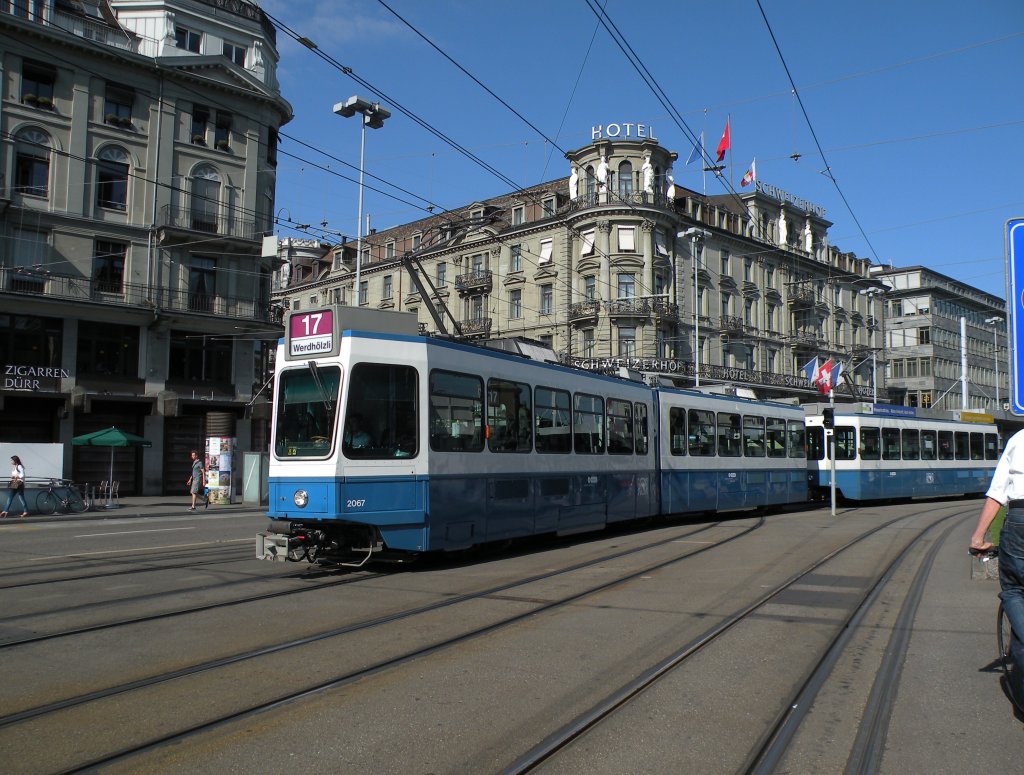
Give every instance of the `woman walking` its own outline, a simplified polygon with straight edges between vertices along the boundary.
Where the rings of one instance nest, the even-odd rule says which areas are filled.
[[[15,455],[11,457],[12,467],[9,485],[9,493],[7,503],[4,509],[0,514],[0,518],[6,518],[16,495],[21,500],[23,511],[18,517],[23,518],[28,515],[28,506],[24,495],[25,479],[25,469],[19,457]]]

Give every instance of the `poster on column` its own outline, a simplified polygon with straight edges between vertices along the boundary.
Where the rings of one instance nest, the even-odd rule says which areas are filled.
[[[208,437],[206,455],[207,485],[209,489],[209,504],[228,504],[233,503],[232,467],[236,441],[235,437]]]

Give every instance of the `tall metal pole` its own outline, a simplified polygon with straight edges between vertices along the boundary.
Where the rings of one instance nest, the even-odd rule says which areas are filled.
[[[693,266],[694,321],[694,353],[695,375],[695,387],[700,387],[700,351],[699,324],[700,310],[698,307],[699,298],[698,281],[698,265],[697,242],[697,236],[695,233],[691,238]]]
[[[995,411],[1000,410],[999,375],[999,371],[998,364],[999,360],[998,345],[998,325],[1004,321],[999,317],[991,317],[985,321],[993,327],[993,355],[995,379]]]
[[[362,218],[363,206],[365,130],[368,117],[363,115],[360,122],[361,126],[360,154],[359,171],[358,194],[357,239],[356,273],[355,282],[355,299],[354,306],[361,306],[361,256]]]
[[[828,438],[828,446],[830,454],[830,474],[831,516],[836,517],[836,455],[835,432],[835,414],[834,387],[829,390],[829,402],[833,417],[833,427]]]
[[[998,411],[1000,405],[999,384],[998,351],[998,332],[997,325],[994,323],[993,328],[994,352],[993,352],[995,375],[995,398],[996,410]]]
[[[966,317],[960,317],[960,324],[961,348],[961,390],[962,396],[961,405],[961,409],[965,411],[968,409],[968,381],[967,377],[968,369],[967,355],[966,334]]]

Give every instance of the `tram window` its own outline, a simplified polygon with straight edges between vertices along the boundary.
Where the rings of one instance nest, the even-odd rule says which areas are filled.
[[[529,452],[532,448],[532,417],[530,388],[528,384],[496,379],[489,379],[487,385],[487,426],[488,446],[491,452]]]
[[[649,433],[647,405],[637,402],[634,406],[634,414],[635,450],[637,454],[644,455],[648,454],[649,442]]]
[[[928,461],[936,460],[937,456],[937,431],[925,429],[920,431],[921,445],[921,459]]]
[[[997,434],[989,433],[984,434],[985,440],[985,460],[999,460],[998,436]]]
[[[715,437],[715,422],[714,415],[712,411],[690,409],[688,413],[688,442],[689,454],[695,456],[715,456],[715,451],[714,441]]]
[[[937,435],[938,437],[938,460],[954,460],[954,440],[952,431],[939,431]]]
[[[970,433],[970,460],[985,460],[985,450],[984,433]]]
[[[583,394],[574,394],[574,449],[577,454],[604,454],[604,400],[598,396]]]
[[[430,376],[430,447],[437,451],[463,451],[478,452],[483,450],[483,380],[476,376],[439,370],[433,370]]]
[[[634,454],[633,439],[632,404],[628,401],[624,401],[619,399],[609,398],[607,402],[608,454]]]
[[[686,414],[684,409],[679,407],[671,407],[669,413],[670,441],[670,450],[672,455],[679,456],[686,454]]]
[[[350,371],[345,430],[343,437],[342,450],[347,457],[378,459],[415,456],[418,452],[418,376],[414,367],[367,363],[358,363]]]
[[[970,434],[967,432],[954,432],[954,444],[955,458],[958,460],[970,460]]]
[[[861,439],[860,455],[862,460],[880,460],[880,432],[878,427],[861,427],[860,431]]]
[[[818,425],[810,428],[806,429],[806,458],[809,460],[823,460],[825,457],[824,451],[825,447],[824,436],[824,429]]]
[[[718,456],[737,457],[741,455],[741,443],[742,433],[741,418],[739,414],[720,412],[717,417],[717,424]]]
[[[920,438],[918,429],[902,429],[902,458],[905,460],[916,460],[920,459]]]
[[[837,460],[852,460],[856,459],[856,434],[855,429],[851,426],[836,426],[833,432],[836,451],[835,455]]]
[[[901,445],[900,430],[897,428],[882,428],[882,457],[886,460],[901,460]]]
[[[765,457],[765,421],[764,417],[747,416],[743,416],[743,451],[745,456],[750,457]]]
[[[544,453],[570,453],[572,449],[570,395],[568,391],[537,387],[535,393],[536,451]]]
[[[785,421],[779,418],[767,418],[766,427],[766,440],[767,456],[775,458],[786,457],[786,425]]]
[[[275,423],[275,453],[277,457],[324,457],[330,454],[336,434],[336,424],[341,372],[340,368],[320,366],[314,371],[307,367],[286,370],[282,372],[277,392],[278,400],[277,415]]]
[[[807,433],[805,425],[802,421],[787,421],[788,432],[787,437],[787,444],[788,456],[791,458],[806,458],[807,442]]]

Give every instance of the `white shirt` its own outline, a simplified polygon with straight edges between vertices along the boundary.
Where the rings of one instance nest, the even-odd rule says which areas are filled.
[[[1008,441],[998,462],[989,488],[986,495],[1004,505],[1011,500],[1024,500],[1024,431],[1018,431]]]
[[[12,478],[17,478],[21,480],[25,480],[25,470],[22,465],[12,464],[12,468],[11,475]]]

